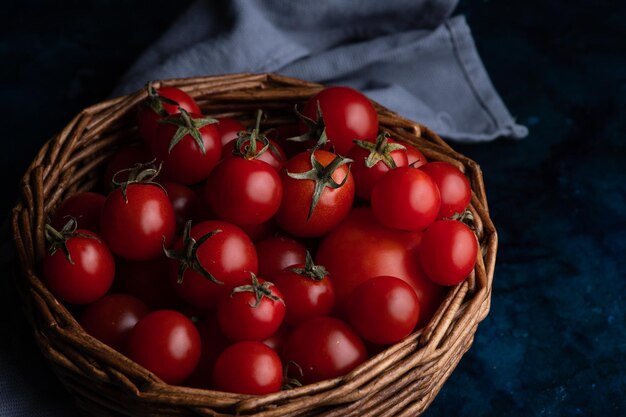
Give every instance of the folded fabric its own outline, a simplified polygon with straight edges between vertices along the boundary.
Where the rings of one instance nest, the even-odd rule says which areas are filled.
[[[121,82],[115,93],[125,93],[141,88],[148,80],[240,72],[273,72],[332,85],[347,85],[357,88],[373,99],[408,118],[429,126],[445,138],[474,142],[491,140],[501,136],[519,139],[527,135],[527,128],[516,123],[494,88],[480,59],[465,19],[461,16],[450,18],[457,0],[389,0],[378,2],[320,0],[315,2],[300,0],[236,0],[232,1],[196,1],[167,32],[140,57]]]

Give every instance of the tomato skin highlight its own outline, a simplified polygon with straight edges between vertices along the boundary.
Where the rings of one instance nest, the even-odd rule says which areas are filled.
[[[376,344],[390,344],[398,342],[410,334],[416,326],[419,316],[419,302],[415,293],[411,286],[401,279],[389,276],[380,276],[369,279],[358,285],[351,294],[348,303],[348,312],[349,322],[353,328],[363,339]]]
[[[441,220],[432,224],[424,233],[422,244],[419,251],[419,257],[424,271],[430,280],[440,285],[451,286],[462,282],[474,269],[478,252],[478,245],[476,236],[467,225],[459,221],[453,220]]]
[[[345,375],[367,359],[367,354],[363,343],[357,334],[345,323],[338,319],[330,317],[317,317],[300,324],[293,329],[284,346],[284,362],[294,361],[302,369],[302,375],[290,367],[289,376],[297,379],[304,384],[308,384]]]
[[[256,395],[262,395],[280,391],[282,380],[282,367],[280,359],[276,352],[261,342],[243,341],[232,345],[225,349],[216,361],[213,373],[213,387],[217,390],[227,392]]]
[[[303,180],[290,177],[287,173],[303,173],[312,169],[309,152],[303,152],[287,161],[281,175],[283,190],[282,203],[275,217],[276,221],[281,228],[294,236],[303,237],[317,237],[326,234],[340,223],[348,214],[352,205],[355,193],[354,186],[354,180],[346,164],[337,168],[331,176],[336,183],[341,184],[346,178],[344,185],[336,189],[325,187],[321,193],[319,200],[312,213],[311,217],[307,219],[310,209],[315,186],[315,181],[307,179]],[[337,156],[330,152],[318,149],[314,154],[315,159],[326,168]]]
[[[338,86],[326,88],[308,100],[301,114],[317,122],[317,108],[318,102],[321,109],[330,145],[335,147],[337,154],[346,155],[353,144],[352,140],[374,140],[378,132],[378,115],[368,98],[358,91],[348,87]]]
[[[164,190],[155,184],[137,183],[130,183],[126,189],[127,201],[125,201],[120,188],[113,190],[106,199],[101,215],[100,222],[103,238],[113,253],[126,259],[138,261],[156,259],[162,255],[162,246],[170,244],[175,232],[175,215],[173,207]]]
[[[199,334],[192,321],[180,313],[172,310],[159,310],[148,314],[138,322],[130,333],[128,345],[128,357],[148,369],[168,384],[176,385],[184,381],[194,370],[199,360],[201,351],[201,342]]]
[[[349,294],[361,283],[376,276],[387,275],[397,277],[408,283],[415,291],[420,304],[418,327],[425,325],[430,319],[445,297],[446,288],[435,284],[427,278],[420,266],[418,251],[422,238],[422,232],[408,232],[388,228],[378,223],[370,207],[358,207],[353,209],[345,221],[322,240],[315,258],[317,263],[325,266],[332,278],[336,297],[335,312],[340,316],[345,316]]]
[[[387,172],[376,184],[372,192],[372,209],[379,222],[388,227],[402,230],[413,231],[423,230],[435,220],[441,205],[441,199],[439,191],[434,181],[425,172],[407,167],[402,167]]]
[[[112,285],[115,274],[115,264],[113,256],[102,240],[95,234],[89,230],[78,229],[75,233],[86,235],[90,237],[75,236],[68,239],[66,244],[73,263],[69,262],[63,250],[57,249],[53,254],[47,253],[43,260],[43,278],[50,291],[60,300],[73,304],[90,304],[105,295]]]

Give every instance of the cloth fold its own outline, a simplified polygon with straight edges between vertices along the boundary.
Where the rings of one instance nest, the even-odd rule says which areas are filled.
[[[518,139],[527,136],[527,128],[515,122],[491,82],[478,54],[469,28],[463,16],[450,17],[458,0],[388,0],[384,2],[341,1],[322,0],[315,2],[300,0],[250,0],[216,1],[201,0],[193,3],[168,31],[139,58],[120,83],[115,93],[126,93],[142,87],[148,80],[240,72],[273,72],[331,85],[347,85],[359,89],[371,98],[406,117],[429,126],[443,137],[458,141],[475,142],[491,140],[501,136]]]

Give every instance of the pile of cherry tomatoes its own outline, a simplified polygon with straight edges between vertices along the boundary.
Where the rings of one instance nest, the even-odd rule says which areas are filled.
[[[263,112],[256,113],[256,123],[248,128],[232,118],[214,119],[204,116],[193,98],[177,88],[148,88],[149,96],[138,112],[138,131],[143,141],[122,146],[107,164],[102,192],[82,192],[71,196],[58,207],[45,229],[50,248],[42,264],[43,279],[52,293],[75,313],[86,332],[140,364],[167,383],[249,394],[263,394],[344,375],[390,344],[396,343],[427,323],[444,298],[447,288],[464,280],[474,268],[478,247],[475,234],[464,222],[472,192],[467,178],[456,166],[441,162],[430,162],[413,146],[400,144],[379,129],[378,115],[368,98],[348,87],[328,87],[310,99],[297,113],[301,122],[261,131]]]

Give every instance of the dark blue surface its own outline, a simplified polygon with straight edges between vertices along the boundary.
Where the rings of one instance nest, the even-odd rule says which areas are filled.
[[[496,1],[471,0],[462,2],[458,11],[467,15],[484,62],[492,79],[512,113],[532,130],[530,136],[522,142],[502,140],[483,145],[453,145],[480,163],[484,172],[492,216],[500,234],[500,245],[490,315],[479,327],[474,344],[426,414],[433,416],[577,416],[626,415],[626,328],[624,295],[626,291],[626,86],[626,27],[622,21],[626,8],[610,1]],[[137,54],[157,37],[186,2],[171,7],[162,0],[109,9],[104,1],[64,2],[63,9],[49,2],[27,1],[1,7],[0,72],[2,76],[0,108],[4,117],[2,168],[8,190],[1,209],[6,214],[17,194],[17,181],[41,144],[60,129],[80,109],[105,97]],[[12,365],[3,363],[0,372],[11,372],[23,386],[32,387],[31,397],[49,391],[30,415],[46,415],[46,410],[64,410],[71,402],[52,378],[29,336],[23,319],[15,313],[15,296],[5,271],[1,284],[0,322],[2,354]],[[0,387],[0,411],[10,409],[7,387]]]

